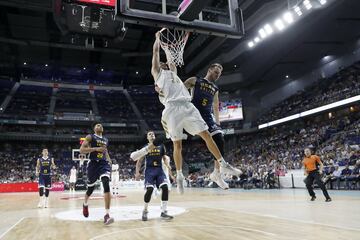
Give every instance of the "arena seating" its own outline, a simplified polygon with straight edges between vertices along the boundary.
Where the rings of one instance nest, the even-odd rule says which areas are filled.
[[[259,119],[258,123],[264,123],[285,117],[321,106],[328,104],[360,94],[360,62],[358,62],[345,69],[343,69],[333,76],[326,79],[320,79],[315,83],[305,89],[286,99],[264,113]]]

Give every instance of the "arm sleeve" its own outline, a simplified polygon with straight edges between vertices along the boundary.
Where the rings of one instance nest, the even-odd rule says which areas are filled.
[[[141,158],[145,156],[147,153],[148,155],[148,147],[146,146],[141,149],[131,153],[130,158],[135,161],[136,161]]]

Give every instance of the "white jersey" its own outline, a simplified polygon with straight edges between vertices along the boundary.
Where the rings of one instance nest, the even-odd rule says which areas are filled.
[[[69,181],[73,183],[76,182],[76,178],[77,170],[75,169],[71,169],[70,174],[70,180]]]
[[[174,71],[166,70],[161,69],[158,77],[155,83],[160,89],[159,96],[160,102],[164,105],[165,105],[170,102],[180,102],[185,101],[189,102],[191,101],[191,97],[189,92],[182,81],[181,80]]]

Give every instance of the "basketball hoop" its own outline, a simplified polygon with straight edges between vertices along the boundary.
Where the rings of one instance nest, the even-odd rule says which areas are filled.
[[[160,44],[166,55],[168,63],[171,63],[176,65],[177,66],[183,66],[184,64],[183,55],[185,46],[187,42],[189,36],[189,32],[183,31],[185,30],[171,29],[164,28],[160,30]]]

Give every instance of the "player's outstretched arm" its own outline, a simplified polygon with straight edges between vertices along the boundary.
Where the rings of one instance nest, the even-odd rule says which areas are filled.
[[[152,65],[151,72],[152,75],[154,79],[154,81],[157,79],[160,72],[160,32],[158,32],[155,34],[156,38],[153,47]]]
[[[105,154],[106,155],[106,159],[111,166],[112,162],[109,154],[107,150]]]
[[[130,154],[130,158],[135,161],[137,161],[141,158],[145,157],[145,155],[147,155],[149,151],[155,148],[155,146],[152,142],[151,144],[148,144],[148,146],[146,146],[139,150],[135,151]]]
[[[54,158],[52,158],[51,161],[51,166],[54,170],[56,168],[55,161],[54,163]]]
[[[215,96],[214,94],[213,107],[213,111],[216,123],[219,125],[220,125],[219,112],[219,99],[218,92],[216,92]]]
[[[36,170],[36,176],[39,176],[40,168],[40,161],[41,160],[37,159]]]
[[[135,177],[136,180],[140,180],[141,173],[140,172],[142,162],[144,159],[144,157],[143,157],[139,159],[136,164]]]
[[[196,82],[196,77],[191,77],[187,79],[184,83],[184,84],[187,89],[190,89],[194,87]]]

